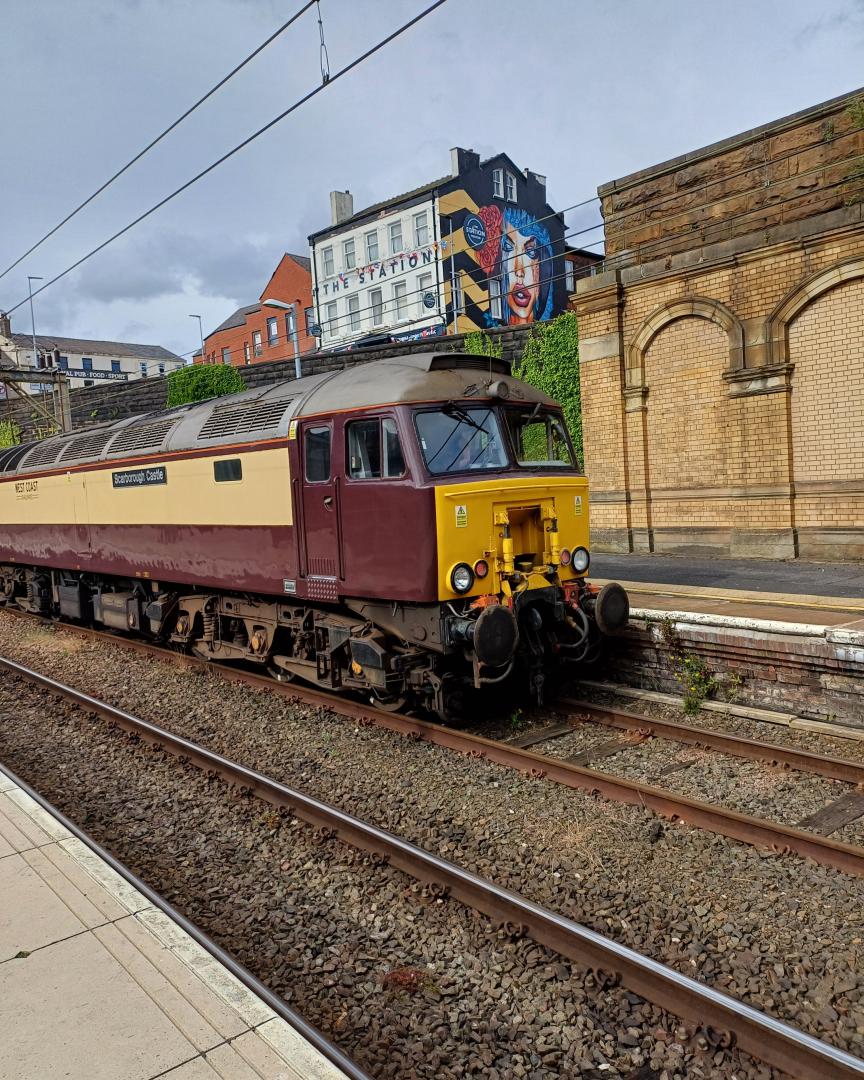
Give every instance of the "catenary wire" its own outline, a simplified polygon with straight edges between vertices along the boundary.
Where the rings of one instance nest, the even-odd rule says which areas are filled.
[[[300,107],[371,57],[444,4],[447,0],[434,0],[427,7],[337,71],[328,81],[312,89],[264,125],[126,225],[61,272],[50,279],[31,294],[35,297],[78,267],[182,193],[254,141]],[[9,315],[28,302],[29,297],[25,297],[6,311]]]
[[[305,13],[318,0],[308,0],[301,8],[218,82],[107,180],[18,258],[0,273],[0,280],[52,236],[152,149],[240,71]]]

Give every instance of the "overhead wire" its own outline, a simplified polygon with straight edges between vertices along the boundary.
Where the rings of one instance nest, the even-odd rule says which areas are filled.
[[[447,0],[434,0],[427,7],[344,66],[327,80],[302,96],[291,105],[184,183],[61,272],[50,279],[31,294],[35,297],[57,282],[192,186],[306,103],[371,57],[444,4]],[[25,298],[6,310],[10,314],[28,302],[29,297]]]
[[[18,258],[0,273],[0,280],[24,260],[95,199],[177,127],[237,74],[315,4],[319,0],[307,0],[299,10],[285,22],[201,97],[92,193]]]

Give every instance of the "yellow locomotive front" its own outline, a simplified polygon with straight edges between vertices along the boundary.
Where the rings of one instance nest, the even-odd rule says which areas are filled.
[[[444,609],[448,643],[472,663],[475,688],[504,681],[516,667],[524,669],[534,699],[541,702],[546,675],[561,662],[589,659],[604,634],[615,634],[625,627],[630,609],[625,591],[615,584],[598,591],[585,581],[590,562],[588,481],[579,469],[560,409],[552,401],[511,401],[512,382],[503,380],[489,388],[494,400],[454,403],[418,411],[415,424],[427,468],[435,479],[438,598]]]

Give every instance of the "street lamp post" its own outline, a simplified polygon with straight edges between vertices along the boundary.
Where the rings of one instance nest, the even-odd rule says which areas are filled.
[[[203,332],[203,328],[201,316],[196,314],[190,314],[188,317],[197,319],[199,324],[199,333],[201,344],[202,365],[206,362]]]
[[[38,367],[38,357],[36,337],[35,318],[33,302],[32,281],[37,280],[43,280],[42,276],[32,276],[28,275],[28,284],[29,302],[31,313],[32,339],[33,349],[33,356],[34,368]]]
[[[288,303],[273,299],[265,299],[262,303],[263,306],[271,307],[283,310],[289,311],[291,315],[291,334],[295,367],[295,378],[299,380],[302,376],[302,368],[299,349],[297,330],[297,321],[295,303]]]

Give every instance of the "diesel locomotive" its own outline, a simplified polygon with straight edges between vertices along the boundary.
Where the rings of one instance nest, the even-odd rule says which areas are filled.
[[[588,485],[579,468],[560,408],[541,392],[511,376],[500,360],[431,352],[359,365],[0,450],[0,604],[156,638],[211,660],[240,660],[266,667],[274,676],[365,695],[384,709],[410,704],[446,719],[461,711],[467,693],[517,678],[539,702],[550,671],[591,657],[603,635],[618,633],[628,621],[628,597],[619,585],[589,585]]]

